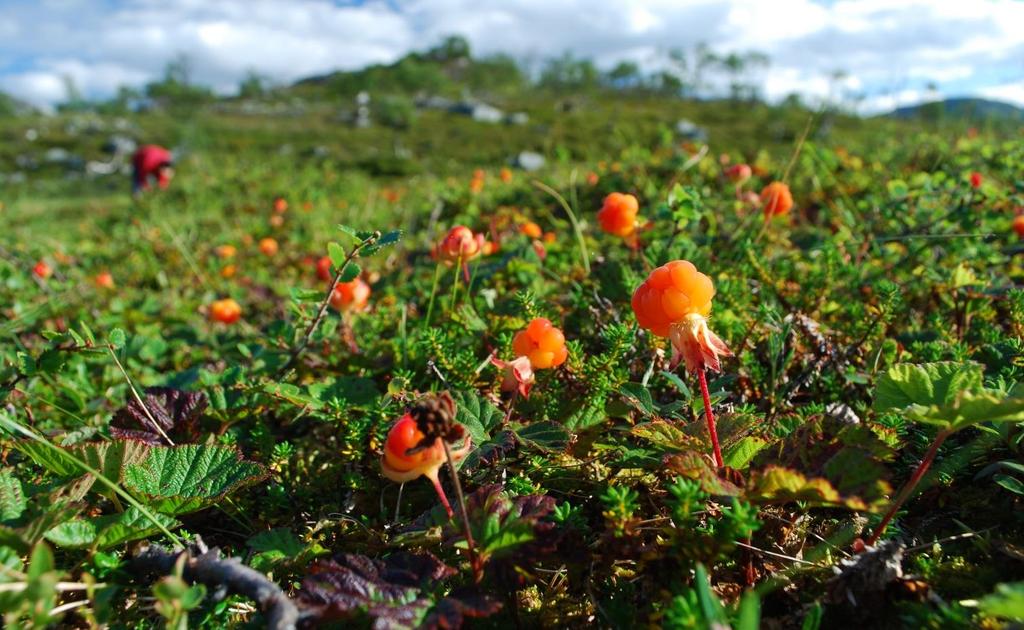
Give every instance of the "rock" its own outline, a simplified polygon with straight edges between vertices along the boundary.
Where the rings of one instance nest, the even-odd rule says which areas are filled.
[[[104,143],[102,148],[104,152],[117,156],[125,156],[133,154],[137,148],[137,144],[135,140],[127,136],[116,134],[109,137],[107,141]]]
[[[526,125],[529,121],[529,117],[527,113],[523,112],[515,112],[506,116],[505,121],[507,124],[516,125]]]
[[[49,163],[64,163],[71,159],[71,154],[65,149],[58,147],[54,147],[47,150],[44,154],[44,160]]]
[[[503,111],[490,105],[483,103],[476,103],[471,106],[470,115],[472,119],[479,122],[493,123],[499,123],[503,121],[505,116]]]
[[[35,128],[30,128],[25,131],[24,136],[27,141],[32,142],[38,139],[39,134]]]
[[[853,409],[844,403],[834,402],[826,406],[826,414],[831,417],[846,425],[857,425],[861,422],[859,417]]]
[[[515,166],[526,171],[535,171],[544,167],[546,163],[545,157],[538,153],[529,151],[521,151],[516,157],[514,161]]]
[[[708,138],[707,130],[687,119],[680,119],[676,124],[675,128],[678,135],[683,138],[691,141],[706,142]]]

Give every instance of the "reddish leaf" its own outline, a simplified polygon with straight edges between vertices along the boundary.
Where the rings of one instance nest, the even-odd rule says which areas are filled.
[[[208,405],[208,399],[203,392],[189,392],[170,388],[154,387],[145,389],[143,397],[144,409],[132,395],[127,405],[116,413],[110,425],[111,434],[116,437],[139,440],[152,445],[162,445],[167,443],[165,435],[169,437],[176,443],[194,442],[199,433],[199,418]]]

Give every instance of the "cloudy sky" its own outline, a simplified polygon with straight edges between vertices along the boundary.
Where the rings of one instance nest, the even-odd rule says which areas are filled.
[[[689,49],[703,41],[719,52],[759,50],[772,58],[762,86],[767,97],[777,100],[794,91],[817,99],[830,93],[829,76],[838,69],[847,72],[842,89],[863,95],[862,110],[868,113],[923,100],[932,82],[943,96],[975,95],[1024,105],[1024,2],[1009,0],[428,0],[342,2],[319,0],[0,0],[0,89],[35,104],[48,107],[66,97],[64,77],[71,77],[87,97],[109,97],[119,85],[140,85],[161,75],[168,60],[183,52],[189,56],[196,80],[230,94],[248,70],[256,70],[280,83],[314,74],[395,60],[408,51],[427,48],[449,33],[466,35],[476,53],[506,52],[525,60],[538,60],[567,50],[593,58],[604,68],[625,57],[654,68],[671,48]]]

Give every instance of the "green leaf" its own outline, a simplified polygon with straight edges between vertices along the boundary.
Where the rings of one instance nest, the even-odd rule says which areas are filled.
[[[636,436],[648,441],[665,451],[675,452],[687,450],[698,450],[702,448],[704,443],[700,440],[684,432],[679,424],[663,420],[657,420],[649,422],[640,423],[632,427],[631,433]]]
[[[639,383],[625,383],[620,387],[619,392],[626,400],[630,404],[646,416],[654,416],[656,412],[653,399],[651,394],[646,387]]]
[[[824,608],[820,602],[815,602],[808,611],[803,620],[801,626],[801,630],[819,630],[824,614]]]
[[[356,279],[361,274],[361,269],[359,265],[351,261],[341,272],[339,282],[350,282]]]
[[[982,380],[982,366],[977,363],[937,362],[919,365],[903,363],[890,367],[879,380],[876,386],[874,406],[876,411],[884,411],[914,407],[942,406],[952,403],[960,394],[981,388]]]
[[[37,542],[32,551],[27,572],[27,576],[29,580],[37,579],[45,573],[53,571],[55,567],[54,562],[54,557],[52,551],[46,543],[42,542]]]
[[[303,544],[288,528],[278,528],[262,532],[250,538],[246,545],[256,552],[249,564],[254,568],[261,571],[270,570],[274,565],[283,561],[299,557],[306,550]]]
[[[292,300],[299,302],[318,302],[324,298],[324,291],[317,289],[312,289],[297,287],[293,287],[290,291]]]
[[[745,591],[741,598],[736,622],[733,626],[733,630],[758,630],[760,627],[760,618],[761,612],[760,599],[755,591]]]
[[[149,537],[161,531],[159,527],[153,523],[151,519],[136,508],[132,506],[123,512],[91,518],[70,520],[58,525],[46,533],[45,538],[59,547],[74,548],[93,547],[103,549],[114,547],[124,543]],[[179,524],[173,517],[157,514],[156,517],[160,524],[169,529]]]
[[[335,242],[329,242],[327,246],[328,254],[335,269],[340,269],[344,264],[347,257],[347,254],[342,246]]]
[[[603,423],[607,419],[607,414],[605,410],[605,400],[600,397],[580,402],[564,421],[565,426],[571,430],[577,430],[589,428]]]
[[[173,447],[153,447],[144,461],[128,466],[124,472],[124,483],[126,488],[147,498],[153,510],[166,514],[175,515],[196,511],[211,505],[229,493],[241,487],[254,484],[266,478],[269,474],[260,464],[243,459],[238,451],[232,448],[219,446],[190,444]]]
[[[928,417],[941,419],[951,424],[954,431],[983,422],[1017,422],[1024,421],[1024,397],[1009,398],[994,390],[985,390],[978,393],[969,393],[965,394],[953,404],[928,413]],[[921,417],[922,421],[928,421]]]
[[[567,444],[570,436],[569,432],[562,426],[554,422],[535,422],[514,430],[515,435],[525,444],[541,451],[554,450],[560,450]]]
[[[696,568],[694,585],[703,617],[709,627],[728,627],[728,620],[723,606],[718,598],[711,589],[709,577],[703,564],[698,564]]]
[[[760,451],[764,449],[768,444],[766,440],[757,436],[748,436],[741,439],[724,450],[723,457],[725,465],[735,469],[741,469],[746,467]]]
[[[504,417],[501,411],[472,391],[460,392],[452,392],[452,396],[456,403],[456,421],[463,425],[470,434],[475,444],[480,445],[487,441],[492,430],[500,424]]]
[[[120,349],[124,347],[126,342],[126,334],[124,330],[119,328],[115,328],[109,333],[108,341],[114,349]]]
[[[20,480],[15,476],[12,468],[2,468],[0,472],[0,521],[10,521],[19,518],[26,508],[26,500]]]
[[[979,600],[978,607],[985,614],[993,617],[1015,621],[1024,621],[1024,581],[1020,582],[998,584],[995,591]]]
[[[361,253],[366,256],[370,256],[375,254],[386,246],[390,246],[398,243],[401,239],[402,234],[401,230],[393,230],[384,234],[374,243],[363,248]]]
[[[1005,489],[1019,495],[1024,495],[1024,482],[1014,477],[1003,474],[998,474],[993,476],[993,481]]]

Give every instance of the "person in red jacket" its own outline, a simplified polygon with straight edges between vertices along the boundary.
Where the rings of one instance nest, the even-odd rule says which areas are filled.
[[[158,186],[162,189],[167,188],[174,173],[172,154],[165,148],[155,145],[143,145],[135,153],[132,158],[133,168],[133,193],[137,194],[142,191],[148,190],[151,179],[156,179]]]

